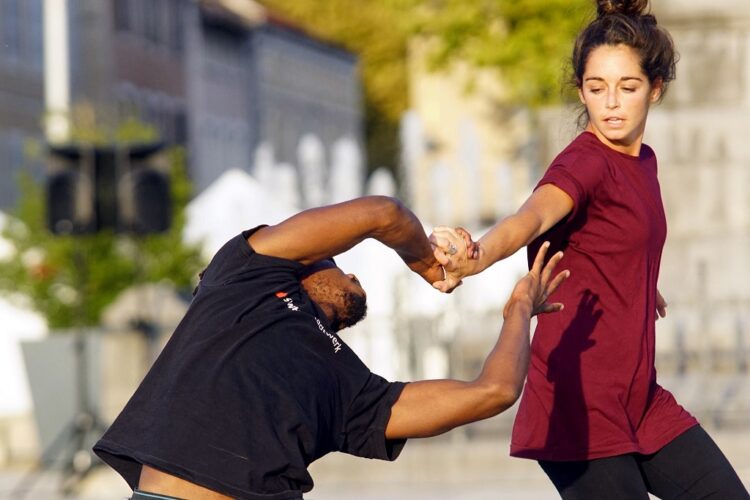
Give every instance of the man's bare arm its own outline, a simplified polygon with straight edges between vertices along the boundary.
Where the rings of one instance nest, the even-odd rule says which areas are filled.
[[[395,250],[408,266],[430,283],[443,277],[442,268],[435,258],[428,239],[418,218],[399,201],[393,198],[378,196],[369,196],[333,205],[306,210],[276,225],[260,229],[248,238],[250,245],[259,253],[288,259],[308,264],[343,253],[367,238],[373,238]]]
[[[527,372],[529,360],[530,319],[534,314],[560,311],[563,305],[558,303],[550,304],[545,300],[570,274],[565,270],[552,279],[554,268],[563,255],[559,252],[543,267],[544,258],[549,244],[541,247],[530,273],[517,283],[504,311],[504,321],[498,341],[486,360],[482,371],[478,378],[470,382],[454,380],[435,380],[414,382],[407,384],[397,402],[393,405],[391,416],[386,429],[386,436],[391,439],[398,438],[427,437],[443,433],[455,427],[494,416],[513,405],[520,395]]]

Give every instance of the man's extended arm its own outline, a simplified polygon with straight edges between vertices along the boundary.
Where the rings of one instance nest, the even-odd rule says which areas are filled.
[[[430,283],[443,279],[442,268],[435,258],[428,239],[420,222],[415,215],[396,199],[380,196],[369,196],[338,204],[306,210],[276,225],[260,229],[247,238],[249,243],[259,253],[309,264],[340,254],[367,238],[373,238],[395,250],[408,266]]]
[[[554,268],[563,255],[559,252],[543,267],[544,257],[549,246],[546,242],[540,250],[531,271],[517,283],[504,310],[504,323],[497,343],[487,358],[481,373],[478,378],[471,382],[452,380],[433,380],[408,383],[394,406],[386,430],[386,437],[391,438],[429,437],[443,433],[455,427],[494,416],[513,405],[520,394],[527,371],[529,359],[529,320],[534,314],[559,311],[563,305],[546,303],[547,298],[570,274],[565,270],[552,279]]]

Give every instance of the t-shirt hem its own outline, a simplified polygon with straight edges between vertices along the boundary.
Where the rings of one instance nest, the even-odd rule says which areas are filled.
[[[145,465],[213,490],[223,494],[238,496],[247,500],[296,500],[302,498],[302,494],[311,490],[288,490],[276,493],[260,493],[228,485],[217,481],[213,478],[197,473],[188,468],[152,455],[138,452],[108,440],[100,440],[94,448],[94,452],[106,463],[121,475],[134,491],[138,485],[138,480],[132,477],[128,477],[115,465],[116,461],[128,460],[134,464]]]
[[[643,446],[633,442],[620,443],[586,451],[572,450],[553,451],[532,448],[522,445],[511,443],[510,450],[510,457],[548,461],[580,461],[611,457],[632,453],[647,455],[655,453],[685,432],[699,424],[696,419],[684,426],[678,426],[672,431],[663,435],[657,440],[650,444]]]

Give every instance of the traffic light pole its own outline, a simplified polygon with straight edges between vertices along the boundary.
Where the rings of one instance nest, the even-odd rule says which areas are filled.
[[[168,176],[151,164],[152,157],[163,148],[161,142],[139,145],[96,147],[74,145],[50,147],[51,170],[47,185],[48,224],[51,233],[71,236],[96,233],[104,229],[136,236],[168,230],[171,220]],[[81,327],[75,331],[74,348],[76,398],[76,414],[41,454],[39,469],[30,471],[21,480],[11,494],[12,498],[23,498],[30,492],[40,473],[53,467],[61,456],[64,462],[63,469],[62,491],[66,495],[72,493],[74,488],[99,463],[92,454],[93,438],[98,438],[107,428],[95,410],[89,395],[89,356],[87,350],[87,334]],[[79,311],[80,324],[85,324],[87,302],[86,289],[88,269],[85,256],[78,245],[74,251],[74,264],[79,276],[82,298]],[[146,334],[145,324],[140,328]]]
[[[76,485],[88,475],[98,464],[92,454],[93,438],[98,438],[106,431],[107,426],[96,411],[90,399],[90,381],[89,354],[87,350],[87,332],[81,327],[77,327],[73,339],[76,400],[76,412],[72,418],[41,454],[39,469],[29,471],[19,482],[11,494],[12,498],[23,498],[30,493],[41,473],[54,467],[58,459],[62,457],[63,463],[62,471],[63,475],[61,489],[66,496],[72,493]],[[80,284],[86,283],[87,269],[85,256],[78,246],[74,251],[75,266],[80,276]],[[84,293],[78,313],[80,324],[84,323],[86,302],[86,298]]]

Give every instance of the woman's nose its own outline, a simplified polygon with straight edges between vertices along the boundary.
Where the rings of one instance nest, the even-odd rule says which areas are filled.
[[[617,92],[613,90],[614,91],[608,91],[607,98],[607,103],[606,103],[608,108],[614,108],[618,107],[619,103],[619,98],[618,100]]]

